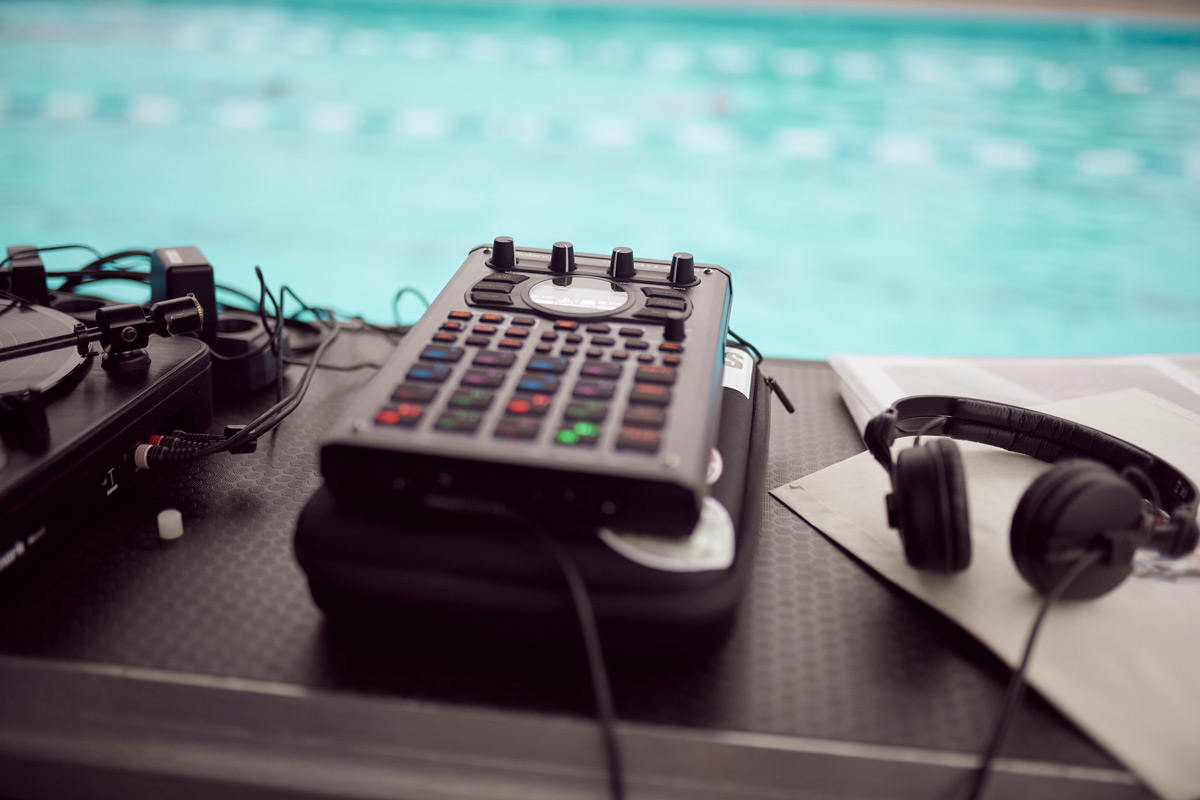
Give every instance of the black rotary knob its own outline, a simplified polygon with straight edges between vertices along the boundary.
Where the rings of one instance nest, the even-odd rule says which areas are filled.
[[[615,247],[612,252],[608,272],[609,276],[619,280],[625,280],[632,279],[635,274],[634,262],[632,249],[627,247]]]
[[[672,283],[681,284],[689,284],[693,283],[695,279],[694,270],[694,259],[692,254],[684,252],[674,253],[670,269],[669,279]]]
[[[571,242],[556,242],[553,246],[551,255],[550,266],[550,271],[553,272],[563,274],[574,272],[576,268],[573,246]]]
[[[487,261],[487,265],[498,270],[506,270],[515,268],[516,261],[514,243],[512,237],[503,236],[494,238],[491,258]]]
[[[684,314],[680,313],[675,313],[666,318],[663,336],[665,341],[676,342],[680,342],[684,340],[685,336]]]

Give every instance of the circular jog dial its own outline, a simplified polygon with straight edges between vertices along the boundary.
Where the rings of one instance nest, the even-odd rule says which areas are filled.
[[[621,286],[604,278],[571,276],[567,277],[558,277],[543,281],[531,287],[528,293],[528,301],[536,307],[553,315],[587,317],[607,316],[625,308],[633,302],[632,296]]]

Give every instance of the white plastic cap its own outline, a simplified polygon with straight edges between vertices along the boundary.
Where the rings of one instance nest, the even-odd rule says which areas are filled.
[[[180,511],[176,509],[165,509],[158,513],[157,519],[159,534],[161,539],[166,540],[173,540],[179,538],[183,535],[183,528],[182,515]]]

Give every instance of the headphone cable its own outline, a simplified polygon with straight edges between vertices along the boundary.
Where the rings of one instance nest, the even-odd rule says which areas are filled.
[[[533,518],[502,504],[473,499],[430,496],[423,501],[426,506],[435,510],[488,517],[513,523],[534,535],[550,552],[560,569],[567,583],[583,640],[605,757],[610,800],[624,800],[623,770],[616,730],[616,721],[611,684],[608,674],[594,612],[586,585],[576,565],[562,544],[548,528]]]
[[[1059,578],[1057,582],[1045,596],[1028,636],[1020,664],[1009,680],[1001,707],[996,719],[990,740],[985,750],[979,767],[975,773],[971,789],[968,795],[969,800],[979,800],[982,796],[994,761],[1005,739],[1020,705],[1026,683],[1025,676],[1040,628],[1051,606],[1085,570],[1099,560],[1103,553],[1101,549],[1093,549],[1084,554],[1069,567]]]

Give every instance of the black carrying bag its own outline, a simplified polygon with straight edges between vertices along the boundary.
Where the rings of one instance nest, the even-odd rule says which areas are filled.
[[[298,521],[294,544],[297,561],[306,573],[314,600],[335,624],[387,628],[422,637],[481,640],[552,650],[581,648],[578,623],[563,573],[548,548],[531,531],[494,519],[441,512],[347,507],[323,485],[307,504]],[[710,559],[670,558],[673,547],[659,548],[651,541],[596,535],[563,535],[562,542],[587,586],[606,654],[620,658],[678,661],[697,659],[716,650],[727,639],[746,586],[755,552],[763,504],[769,425],[769,392],[747,353],[729,348],[717,446],[722,464],[704,513],[724,518],[711,504],[714,500],[726,509],[733,528],[732,559],[714,568]]]

